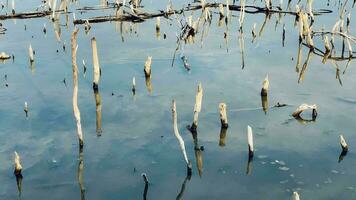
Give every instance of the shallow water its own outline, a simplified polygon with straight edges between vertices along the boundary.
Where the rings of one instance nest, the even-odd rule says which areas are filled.
[[[146,173],[149,180],[147,199],[175,199],[184,185],[183,199],[289,199],[293,191],[298,191],[302,199],[356,199],[355,165],[356,161],[353,149],[356,139],[353,135],[356,97],[354,90],[356,79],[353,62],[343,75],[345,62],[339,62],[342,86],[335,77],[336,70],[330,61],[323,65],[321,56],[313,55],[303,81],[298,83],[299,74],[295,71],[298,49],[298,30],[294,26],[294,16],[283,16],[275,29],[277,15],[273,15],[267,24],[261,37],[251,44],[251,28],[256,22],[258,31],[265,18],[264,14],[246,14],[244,26],[245,34],[245,67],[241,70],[241,57],[237,32],[238,22],[238,12],[233,12],[237,17],[232,18],[229,34],[228,52],[224,37],[225,26],[217,27],[217,14],[213,14],[213,21],[206,38],[200,43],[201,33],[197,36],[195,44],[184,45],[184,52],[192,69],[188,73],[184,68],[178,51],[174,67],[170,67],[176,43],[177,23],[174,17],[169,20],[161,18],[161,38],[156,38],[154,19],[135,25],[133,32],[124,32],[122,38],[115,22],[93,24],[89,34],[85,34],[84,25],[79,25],[77,61],[80,73],[79,84],[79,107],[81,112],[85,143],[83,179],[86,199],[143,199],[144,183],[140,173]],[[57,41],[51,20],[47,17],[38,19],[8,20],[0,22],[8,29],[5,35],[0,35],[0,50],[15,55],[15,60],[0,64],[1,87],[0,96],[0,199],[81,199],[81,192],[77,179],[79,159],[78,144],[72,105],[72,75],[70,37],[73,27],[70,20],[69,27],[61,26],[61,42]],[[96,36],[102,73],[99,90],[102,102],[102,135],[98,137],[96,131],[96,114],[95,99],[92,87],[92,65],[90,39]],[[203,166],[201,177],[198,173],[192,136],[185,126],[192,123],[196,89],[199,82],[203,84],[204,94],[198,129],[199,146],[205,146],[202,152]],[[190,180],[186,179],[186,166],[172,128],[171,111],[172,98],[177,101],[178,125],[186,145],[188,157],[192,162],[193,174]],[[331,0],[331,6],[326,6],[326,2],[314,2],[314,8],[332,9],[333,13],[316,17],[314,28],[331,30],[338,17],[335,1]],[[291,113],[302,103],[318,104],[318,114],[317,121],[304,124],[291,117]],[[265,115],[261,107],[260,91],[262,82],[267,73],[270,80],[269,107],[281,102],[290,105],[282,108],[270,108]],[[220,126],[218,105],[221,101],[227,103],[229,124],[224,146],[219,146]],[[13,170],[13,151],[18,151],[22,158],[23,172],[22,191],[20,198]],[[248,175],[247,124],[253,128],[256,152]],[[147,92],[143,67],[147,56],[152,56],[152,92]],[[152,12],[166,7],[166,1],[143,0],[144,8]],[[339,134],[344,134],[351,151],[338,163],[340,153]],[[40,1],[31,0],[16,4],[16,12],[34,10]],[[77,19],[93,16],[112,14],[113,10],[76,13]],[[28,46],[30,42],[35,52],[35,66],[31,68],[28,59]],[[75,8],[100,3],[91,1],[82,1],[69,6],[71,12]],[[131,91],[131,80],[135,75],[137,84],[135,97]],[[284,48],[281,41],[283,23],[286,25],[286,39]],[[23,106],[26,100],[29,105],[29,118],[25,117]],[[82,59],[86,60],[87,72],[83,75]],[[303,47],[303,63],[308,52],[308,48]],[[42,31],[44,22],[48,28],[46,36]],[[179,8],[185,1],[173,2]],[[314,40],[323,49],[321,39]],[[65,25],[65,14],[61,18],[61,24]],[[66,45],[66,52],[62,51],[63,41]],[[195,10],[195,20],[201,12]],[[5,73],[9,87],[5,87]],[[124,26],[129,27],[131,23],[125,22]],[[163,33],[167,34],[167,39],[163,39]],[[351,24],[351,34],[354,23],[354,19]]]

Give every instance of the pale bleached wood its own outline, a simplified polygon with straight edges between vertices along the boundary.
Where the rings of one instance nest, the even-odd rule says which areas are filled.
[[[93,76],[94,74],[93,81],[93,89],[98,89],[100,78],[100,68],[98,55],[97,48],[97,44],[96,39],[94,36],[91,40],[92,51],[93,63]]]
[[[262,96],[266,96],[268,95],[269,85],[269,79],[267,74],[262,84],[261,95]]]
[[[150,77],[151,75],[151,71],[152,57],[150,56],[148,56],[144,66],[144,70],[145,74],[146,77]]]
[[[29,55],[29,58],[31,63],[34,62],[34,54],[33,49],[31,44],[30,43],[28,51]]]
[[[136,92],[136,84],[135,77],[133,77],[132,82],[132,90],[134,96]]]
[[[248,147],[249,153],[249,157],[253,157],[254,153],[254,149],[253,136],[252,128],[248,125],[247,130]]]
[[[78,69],[76,61],[76,55],[78,47],[76,39],[79,30],[77,27],[73,32],[71,38],[72,61],[73,81],[73,111],[76,122],[77,132],[80,147],[82,148],[84,144],[83,135],[81,124],[81,120],[79,107],[78,106]]]
[[[4,52],[1,52],[0,55],[0,60],[4,60],[12,58],[11,57],[11,56]]]
[[[292,114],[293,117],[297,118],[301,118],[301,113],[307,110],[312,110],[312,117],[314,120],[317,116],[317,106],[316,104],[310,105],[307,104],[303,104],[299,106]]]
[[[221,125],[222,128],[228,128],[228,124],[227,113],[226,114],[227,110],[226,112],[227,107],[225,103],[220,103],[219,106],[220,117]]]
[[[28,104],[26,101],[24,104],[24,111],[27,118],[28,116],[28,111],[29,113]]]
[[[174,133],[179,142],[180,148],[183,154],[184,159],[187,165],[189,165],[189,161],[186,153],[184,140],[183,139],[180,134],[178,129],[177,118],[176,104],[175,100],[172,100],[172,113],[173,123]]]
[[[292,199],[293,200],[300,200],[300,196],[299,196],[298,192],[293,192]]]
[[[345,139],[344,139],[343,135],[340,135],[340,144],[342,148],[343,151],[346,152],[348,151],[348,146]]]
[[[200,82],[198,85],[196,96],[195,100],[196,98],[194,109],[194,114],[193,123],[191,127],[191,130],[195,132],[198,126],[198,122],[199,114],[201,111],[202,104],[203,92],[202,84]]]
[[[15,155],[14,160],[15,168],[14,173],[17,174],[21,174],[22,169],[21,160],[21,159],[18,153],[15,151],[14,153]]]

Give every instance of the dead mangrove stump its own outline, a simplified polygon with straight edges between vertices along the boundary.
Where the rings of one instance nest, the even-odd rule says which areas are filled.
[[[29,60],[31,64],[34,62],[34,51],[30,43],[28,51],[29,55]]]
[[[227,107],[225,103],[220,103],[219,106],[220,119],[221,123],[221,129],[224,129],[222,128],[227,129],[228,127],[228,121],[226,112]]]
[[[136,84],[135,77],[133,77],[132,82],[132,92],[135,97],[136,91]]]
[[[17,177],[17,175],[21,175],[22,171],[21,159],[18,153],[15,151],[14,154],[15,154],[14,161],[14,173]]]
[[[292,200],[300,200],[300,196],[299,196],[298,192],[294,191],[296,192],[293,192],[292,196]]]
[[[93,81],[93,88],[94,90],[98,90],[100,78],[100,68],[98,55],[97,48],[97,44],[96,39],[94,36],[91,40],[92,51],[93,63],[93,76],[94,74]]]
[[[24,105],[24,110],[26,118],[28,118],[28,114],[29,110],[27,102],[25,102]]]
[[[252,129],[248,124],[247,131],[248,147],[249,155],[248,153],[249,157],[249,158],[253,158],[254,154],[254,150],[253,135]]]
[[[348,151],[348,146],[343,136],[344,135],[340,135],[340,144],[342,148],[342,151],[345,152],[345,155]]]
[[[21,159],[17,152],[15,150],[14,155],[15,153],[14,162],[14,174],[16,178],[17,188],[18,188],[19,196],[21,196],[22,186],[22,181],[23,177],[22,174],[22,170]]]
[[[203,92],[202,84],[200,83],[199,82],[196,95],[196,99],[194,109],[194,113],[193,122],[189,129],[192,133],[196,133],[197,132],[198,122],[199,114],[201,111],[202,104]]]
[[[148,56],[146,61],[145,62],[144,69],[145,77],[148,78],[146,77],[151,77],[151,71],[152,57],[150,56]]]
[[[148,56],[146,61],[145,62],[144,69],[145,77],[145,81],[147,89],[149,93],[152,93],[153,88],[152,90],[151,75],[151,71],[152,57],[150,56]]]
[[[81,123],[80,111],[78,105],[78,69],[76,61],[76,56],[78,47],[76,38],[79,31],[79,30],[77,27],[73,32],[71,38],[72,61],[73,81],[73,111],[76,122],[77,132],[78,137],[79,141],[79,147],[82,148],[83,148],[84,143],[82,130]]]

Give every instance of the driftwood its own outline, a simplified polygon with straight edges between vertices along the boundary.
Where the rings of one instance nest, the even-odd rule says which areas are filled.
[[[1,52],[0,55],[0,60],[4,60],[9,59],[12,57],[4,52]]]
[[[80,19],[74,20],[73,24],[83,24],[87,21],[90,23],[98,23],[112,21],[125,21],[138,22],[142,22],[148,19],[159,17],[166,17],[177,14],[181,14],[185,12],[203,9],[202,4],[191,4],[183,8],[175,10],[162,11],[162,10],[156,13],[143,13],[145,12],[138,13],[134,13],[134,14],[126,12],[122,15],[118,16],[114,15],[104,16],[99,16],[91,18],[85,19]],[[271,14],[275,13],[284,14],[297,15],[297,13],[293,11],[283,11],[280,7],[276,7],[268,9],[264,7],[253,6],[251,5],[246,5],[243,9],[238,5],[228,5],[229,11],[242,11],[242,10],[246,13],[253,14],[262,13]],[[226,7],[226,4],[216,3],[204,3],[204,9],[209,8],[221,8],[221,6]],[[313,15],[319,15],[333,12],[331,10],[323,9],[317,10],[319,11],[314,10]],[[111,7],[114,8],[116,7]]]
[[[297,119],[302,119],[301,115],[302,113],[303,112],[307,110],[312,110],[312,121],[316,121],[315,120],[317,116],[317,105],[315,104],[311,105],[305,104],[303,104],[299,106],[292,114],[293,117]]]
[[[47,10],[45,11],[33,11],[29,12],[17,13],[6,15],[0,15],[0,20],[15,19],[22,19],[35,18],[39,18],[52,15],[53,13],[53,11]],[[55,13],[62,14],[68,14],[72,12],[65,12],[65,10],[56,10]]]

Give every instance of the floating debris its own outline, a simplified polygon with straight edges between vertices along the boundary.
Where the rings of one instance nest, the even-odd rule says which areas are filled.
[[[284,166],[282,167],[277,168],[282,171],[288,171],[289,169],[290,168]]]
[[[12,57],[4,52],[1,52],[0,55],[0,60],[6,60],[11,58]]]
[[[314,121],[316,119],[317,115],[317,105],[315,104],[311,105],[305,104],[303,104],[299,106],[292,114],[293,117],[298,119],[302,119],[300,115],[301,115],[301,113],[309,109],[313,110],[312,111],[312,120]]]

